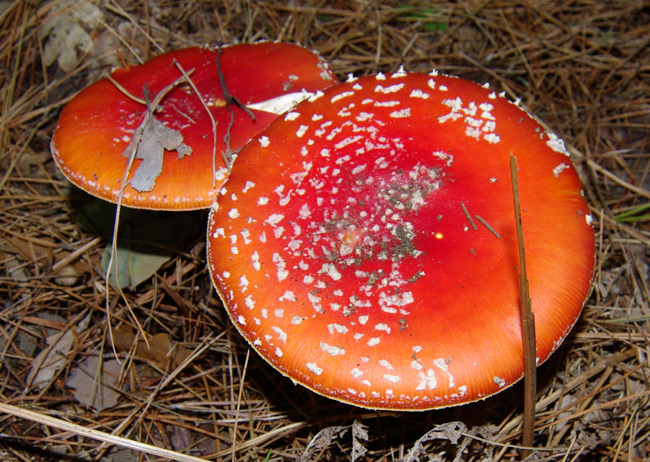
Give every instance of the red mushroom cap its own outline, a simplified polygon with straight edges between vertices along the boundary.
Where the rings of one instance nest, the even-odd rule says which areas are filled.
[[[510,154],[517,158],[530,290],[536,322],[538,362],[543,362],[558,347],[578,318],[590,285],[594,263],[594,237],[589,210],[581,194],[581,184],[562,142],[517,106],[484,87],[452,76],[398,73],[361,78],[328,88],[321,97],[306,101],[271,124],[257,140],[252,140],[241,152],[209,220],[208,245],[209,266],[215,286],[238,330],[268,362],[297,382],[331,398],[369,408],[419,410],[455,405],[482,399],[508,387],[522,377],[524,365],[519,301],[518,254],[509,165]],[[253,178],[249,172],[265,172]]]
[[[177,85],[166,95],[153,115],[161,123],[168,136],[177,135],[176,144],[165,146],[164,157],[161,144],[155,145],[160,176],[147,179],[147,186],[134,189],[132,181],[143,160],[137,159],[132,167],[123,199],[123,205],[140,208],[185,210],[209,207],[228,172],[221,154],[227,149],[224,139],[231,121],[231,108],[233,113],[233,124],[230,133],[230,149],[236,151],[277,117],[275,113],[253,110],[255,121],[242,109],[233,105],[227,108],[217,70],[217,50],[188,48],[159,55],[144,64],[114,71],[111,77],[132,95],[144,101],[147,88],[149,100],[153,101],[157,94],[182,76],[176,62],[188,73],[216,122],[217,137],[214,180],[212,175],[214,146],[212,122],[196,92],[187,84]],[[108,79],[102,79],[83,90],[63,109],[52,139],[51,147],[55,161],[70,180],[89,193],[117,203],[128,159],[124,154],[147,111],[146,105],[131,99]],[[291,44],[264,42],[223,47],[220,57],[220,65],[229,94],[245,105],[262,102],[285,95],[316,91],[338,82],[321,58],[305,49]],[[164,127],[181,133],[173,133]]]

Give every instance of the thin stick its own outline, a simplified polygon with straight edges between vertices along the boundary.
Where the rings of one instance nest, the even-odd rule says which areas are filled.
[[[134,101],[146,106],[147,104],[146,100],[141,98],[139,98],[131,93],[118,82],[110,75],[106,76],[106,78],[121,92],[126,96]]]
[[[474,222],[465,205],[463,202],[460,202],[460,205],[471,226],[474,230],[477,230],[477,228]]]
[[[234,123],[234,112],[232,106],[233,104],[243,110],[251,119],[254,123],[256,120],[255,116],[251,110],[242,103],[235,97],[230,94],[226,84],[224,75],[221,68],[221,61],[222,47],[220,46],[217,51],[217,59],[216,61],[217,73],[226,105],[230,113],[230,122],[224,137],[226,147],[226,151],[222,154],[229,173],[231,169],[233,160],[233,154],[230,143],[231,137],[231,130]]]
[[[176,59],[173,60],[174,64],[180,71],[199,99],[211,122],[212,134],[213,134],[212,165],[212,182],[213,188],[216,188],[216,164],[217,134],[216,130],[217,126],[217,123],[212,113],[208,107],[201,94],[196,86],[189,76]],[[226,163],[227,168],[230,170],[230,166]]]
[[[525,249],[521,213],[516,158],[510,155],[510,168],[514,205],[515,221],[519,253],[520,265],[519,279],[520,289],[521,316],[524,352],[524,409],[522,445],[527,448],[532,448],[534,435],[536,390],[536,345],[534,315],[529,290],[529,284],[526,270]],[[530,455],[530,449],[523,449],[522,460]]]
[[[236,444],[236,431],[239,417],[240,413],[241,403],[247,369],[250,355],[250,347],[247,351],[242,373],[235,415],[235,419],[233,427],[232,454],[232,461],[236,460],[237,447]]]
[[[78,258],[82,255],[87,254],[88,250],[101,242],[103,238],[97,237],[78,248],[67,256],[52,266],[52,272],[57,273],[61,269],[65,267]]]
[[[105,291],[105,306],[109,335],[113,338],[109,305],[110,283],[110,277],[114,263],[117,259],[117,250],[118,234],[121,210],[124,193],[127,186],[127,180],[130,174],[145,126],[164,97],[173,89],[178,85],[185,81],[187,77],[193,73],[195,69],[192,69],[161,90],[154,99],[153,102],[149,103],[146,85],[143,90],[145,98],[145,103],[147,107],[143,120],[136,130],[133,137],[135,143],[129,156],[127,166],[124,172],[116,206],[115,216],[112,237],[111,250],[106,270],[105,283],[104,287]],[[149,348],[149,342],[140,323],[135,315],[131,306],[121,288],[119,283],[118,272],[116,269],[115,277],[117,289],[123,300],[139,331],[142,332],[145,343]],[[116,86],[119,90],[125,92],[126,96],[131,96],[129,92],[121,86]],[[118,357],[117,353],[113,347],[115,357]],[[109,79],[114,83],[114,79]]]
[[[119,446],[132,449],[137,451],[172,460],[182,462],[205,462],[205,459],[201,459],[136,441],[92,429],[69,422],[43,414],[4,403],[0,403],[0,411],[4,413],[39,423],[62,430],[71,432],[77,435],[87,437]]]
[[[499,233],[485,220],[480,216],[475,214],[475,218],[482,224],[492,233],[499,239],[501,237]]]

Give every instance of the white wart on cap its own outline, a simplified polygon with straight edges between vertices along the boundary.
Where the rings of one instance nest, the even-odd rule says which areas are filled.
[[[208,255],[212,279],[235,325],[256,350],[279,371],[318,393],[359,406],[380,409],[420,410],[455,405],[485,398],[515,383],[524,374],[519,302],[518,256],[509,170],[510,154],[518,159],[523,220],[532,303],[536,318],[538,362],[543,362],[558,347],[577,319],[590,286],[594,259],[594,235],[580,183],[562,142],[517,106],[484,87],[453,77],[399,72],[391,75],[369,76],[335,86],[278,119],[242,150],[209,220]]]

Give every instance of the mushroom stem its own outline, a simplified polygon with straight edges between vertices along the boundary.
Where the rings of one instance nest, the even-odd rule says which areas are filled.
[[[521,316],[524,352],[524,409],[522,445],[527,448],[522,450],[522,460],[529,456],[533,442],[535,419],[536,384],[536,345],[534,315],[529,290],[529,284],[527,276],[525,250],[521,213],[516,159],[511,153],[510,160],[510,168],[514,205],[515,221],[520,263],[519,281],[520,287],[520,294]]]

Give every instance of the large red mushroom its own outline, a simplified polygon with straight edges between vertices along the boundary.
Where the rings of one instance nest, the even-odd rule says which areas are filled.
[[[582,196],[580,182],[562,142],[519,107],[489,89],[453,76],[400,73],[365,77],[328,88],[323,94],[304,102],[274,122],[242,150],[209,218],[208,259],[214,284],[236,327],[260,354],[283,374],[323,395],[360,406],[377,409],[421,410],[456,405],[482,399],[507,388],[523,376],[523,360],[517,244],[509,164],[510,155],[517,157],[530,294],[537,327],[537,359],[540,364],[558,347],[578,318],[589,290],[594,262],[594,236],[588,207]]]
[[[83,90],[63,109],[52,139],[51,148],[56,163],[71,181],[89,193],[116,203],[123,189],[123,205],[140,208],[175,210],[208,208],[228,172],[228,156],[262,130],[284,110],[305,97],[306,92],[314,92],[337,82],[323,60],[306,49],[286,43],[264,43],[230,45],[221,49],[189,48],[162,54],[141,65],[115,70],[109,78],[102,79]],[[125,187],[122,181],[129,164],[129,157],[134,148],[138,150]],[[159,106],[148,108],[146,103],[152,104],[158,95],[162,96]],[[185,71],[192,84],[182,78]],[[149,110],[149,121],[144,121]]]

